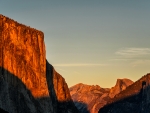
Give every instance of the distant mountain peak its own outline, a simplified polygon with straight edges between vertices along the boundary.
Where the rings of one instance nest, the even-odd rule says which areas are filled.
[[[90,91],[96,89],[96,90],[100,90],[102,88],[98,85],[89,85],[81,83],[79,83],[75,85],[71,87],[70,86],[70,91],[74,90],[75,91],[82,91],[86,89],[86,91]]]
[[[99,110],[99,113],[129,113],[150,113],[150,95],[149,97],[150,91],[150,73],[147,74],[143,76],[138,80],[127,87],[126,89],[115,95],[115,98],[110,99],[104,107]]]
[[[116,85],[110,89],[110,93],[109,94],[110,98],[112,98],[117,94],[126,89],[129,85],[133,84],[133,81],[129,79],[125,78],[123,79],[117,79]]]
[[[70,93],[74,102],[76,106],[80,111],[81,113],[85,113],[85,112],[89,111],[89,113],[97,113],[99,109],[103,107],[103,106],[107,104],[107,102],[117,94],[126,89],[129,85],[134,84],[132,83],[134,82],[129,79],[125,78],[123,79],[117,79],[116,84],[115,86],[110,89],[111,88],[103,88],[98,85],[89,85],[81,83],[75,85],[71,87],[70,88]]]

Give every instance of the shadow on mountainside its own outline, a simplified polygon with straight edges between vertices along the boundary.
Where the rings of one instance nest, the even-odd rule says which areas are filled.
[[[16,76],[7,70],[2,67],[0,67],[0,108],[10,113],[44,113],[45,110],[54,113],[78,113],[78,111],[76,107],[74,107],[74,103],[72,101],[60,102],[57,99],[56,93],[54,89],[53,80],[53,68],[47,61],[46,66],[47,70],[46,71],[46,77],[48,85],[49,93],[50,93],[50,97],[46,97],[34,98],[30,91],[31,90],[28,90],[23,82]],[[2,112],[0,111],[2,113],[4,112]]]
[[[130,86],[125,90],[120,93],[121,94],[115,95],[117,96],[113,99],[109,101],[107,105],[100,109],[98,113],[150,113],[150,95],[149,97],[150,89],[149,82],[140,80],[134,83],[134,84]],[[131,96],[130,94],[131,91]]]
[[[75,101],[74,102],[75,106],[77,107],[80,112],[81,113],[90,113],[90,110],[89,112],[87,104],[81,102]]]
[[[77,108],[75,107],[73,102],[72,100],[64,102],[62,102],[58,101],[56,93],[54,88],[53,79],[54,72],[53,74],[54,71],[52,70],[54,69],[52,65],[48,63],[47,59],[46,61],[46,76],[48,85],[49,93],[51,97],[52,105],[55,110],[56,113],[67,113],[69,111],[72,113],[77,113],[79,112]],[[69,91],[69,89],[67,90]],[[69,93],[71,92],[67,92]]]
[[[2,109],[0,109],[0,113],[9,113],[7,112]]]
[[[0,67],[0,108],[1,108],[6,111],[10,113],[31,113],[33,112],[42,113],[42,109],[40,104],[32,95],[30,91],[29,91],[21,80],[13,74],[11,73],[7,70],[2,67]]]

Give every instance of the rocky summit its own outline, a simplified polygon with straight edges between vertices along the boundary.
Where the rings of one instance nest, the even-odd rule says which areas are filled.
[[[114,98],[115,95],[126,89],[129,85],[134,84],[132,83],[134,82],[129,79],[117,79],[116,85],[110,89],[109,96],[110,98]]]
[[[96,85],[97,86],[91,85],[86,85],[81,83],[71,87],[70,89],[70,93],[75,104],[81,113],[150,113],[150,89],[150,73],[148,73],[141,78],[135,82],[132,81],[128,79],[117,79],[116,85],[114,87],[110,88],[101,88],[100,86]]]
[[[10,113],[78,113],[78,111],[74,105],[70,95],[69,90],[64,78],[60,74],[56,72],[52,65],[47,62],[46,58],[46,54],[44,40],[44,36],[43,32],[19,23],[7,17],[0,15],[0,109]]]
[[[109,102],[109,100],[119,93],[124,90],[134,82],[128,79],[118,79],[115,86],[111,88],[101,88],[101,87],[97,85],[93,86],[95,85],[88,85],[80,83],[76,85],[71,87],[70,89],[70,93],[74,102],[76,106],[79,110],[82,113],[98,113],[99,109],[101,108]]]
[[[108,101],[107,105],[100,109],[99,112],[100,113],[150,113],[150,94],[149,96],[150,92],[150,74],[146,74],[148,75],[144,75],[141,79],[138,80],[134,83],[128,87],[127,86],[126,90],[122,91],[113,98]]]

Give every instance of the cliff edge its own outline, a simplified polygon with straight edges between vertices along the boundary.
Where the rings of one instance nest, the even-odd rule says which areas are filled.
[[[76,113],[78,112],[71,99],[68,87],[63,77],[55,71],[53,67],[46,60],[46,56],[44,40],[44,34],[40,31],[29,27],[19,23],[7,17],[0,15],[0,82],[0,108],[11,113],[68,113]],[[68,103],[72,103],[69,106]]]

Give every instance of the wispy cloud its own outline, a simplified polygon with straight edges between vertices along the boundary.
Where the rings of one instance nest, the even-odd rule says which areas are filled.
[[[125,48],[121,49],[116,52],[115,53],[115,54],[128,58],[132,58],[144,56],[150,55],[150,48]]]
[[[136,60],[133,62],[131,62],[132,67],[140,66],[147,65],[148,66],[149,65],[150,67],[150,60]]]
[[[109,64],[98,64],[84,63],[74,63],[70,64],[54,64],[54,66],[59,67],[82,67],[85,66],[83,67],[88,66],[107,66]]]
[[[127,61],[132,60],[134,59],[128,58],[112,58],[114,59],[110,59],[110,61]]]

